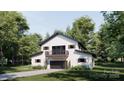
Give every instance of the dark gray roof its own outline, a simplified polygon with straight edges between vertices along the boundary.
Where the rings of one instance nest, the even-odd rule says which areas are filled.
[[[77,52],[90,54],[94,57],[96,57],[96,55],[95,54],[90,52],[86,50],[74,50]]]
[[[78,43],[82,48],[86,50],[86,49],[83,44],[80,44],[82,43],[78,41],[73,38],[70,37],[61,33],[57,32],[58,33],[54,33],[53,35],[41,42],[40,43],[39,45],[41,46],[53,38],[58,35],[61,35],[65,37],[75,41],[78,42]]]

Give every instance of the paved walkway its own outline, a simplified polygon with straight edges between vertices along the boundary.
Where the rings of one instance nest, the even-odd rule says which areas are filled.
[[[52,69],[48,70],[40,70],[30,71],[20,72],[8,73],[4,74],[0,74],[0,80],[15,79],[13,78],[22,77],[26,77],[36,75],[42,74],[46,74],[58,71],[61,71],[63,69]]]

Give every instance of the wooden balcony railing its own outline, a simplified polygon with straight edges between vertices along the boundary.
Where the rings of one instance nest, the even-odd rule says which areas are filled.
[[[47,57],[66,57],[70,54],[69,53],[68,51],[58,51],[60,52],[52,51],[46,51],[45,54]]]

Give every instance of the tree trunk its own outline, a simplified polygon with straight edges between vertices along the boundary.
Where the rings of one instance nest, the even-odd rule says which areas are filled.
[[[124,57],[122,57],[122,62],[124,62]]]
[[[14,66],[14,56],[12,54],[12,63]]]
[[[0,60],[3,56],[2,45],[0,48]]]
[[[2,67],[3,65],[3,54],[2,45],[0,48],[0,59],[1,63],[0,61]]]
[[[123,62],[123,57],[121,57],[121,62]]]
[[[23,54],[22,57],[22,65],[24,65],[23,58]]]

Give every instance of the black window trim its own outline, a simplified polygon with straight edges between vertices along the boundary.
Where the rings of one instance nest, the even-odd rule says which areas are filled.
[[[49,47],[48,46],[44,46],[43,49],[44,50],[49,50]]]
[[[74,49],[75,47],[75,45],[68,45],[69,50],[70,49]]]
[[[78,58],[78,63],[86,63],[86,58]],[[84,61],[81,61],[82,60]]]

